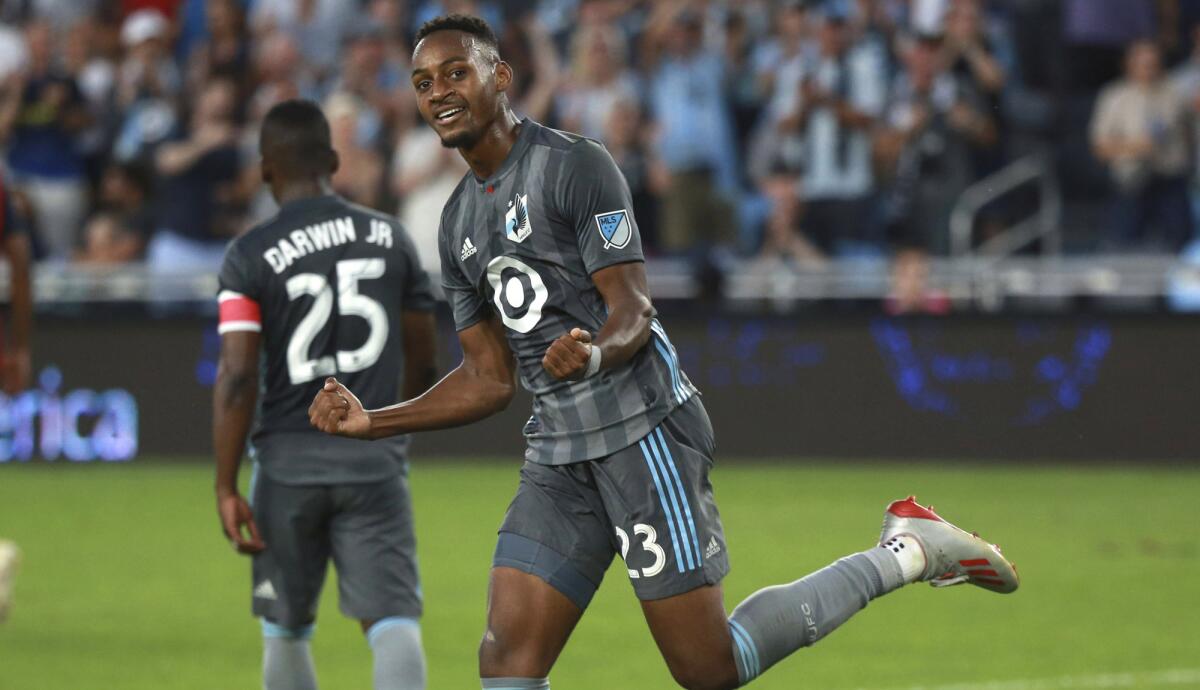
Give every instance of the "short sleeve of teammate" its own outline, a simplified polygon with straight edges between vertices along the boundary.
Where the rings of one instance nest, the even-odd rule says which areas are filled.
[[[258,278],[253,269],[253,265],[245,258],[241,241],[234,241],[227,249],[219,275],[218,309],[219,309],[218,333],[222,335],[233,332],[259,332],[263,329],[260,303],[261,297]]]
[[[557,199],[561,215],[575,231],[578,245],[586,270],[590,274],[609,266],[644,260],[637,224],[632,212],[632,200],[627,182],[609,153],[602,145],[594,141],[584,139],[575,144],[567,151],[559,177]]]

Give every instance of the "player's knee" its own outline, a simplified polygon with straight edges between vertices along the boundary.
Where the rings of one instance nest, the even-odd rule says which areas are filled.
[[[689,659],[667,660],[670,671],[677,684],[688,690],[732,690],[739,685],[736,668],[729,668],[727,664],[703,660],[693,657]]]
[[[538,652],[536,645],[523,643],[520,636],[509,635],[490,629],[485,633],[479,647],[479,673],[481,677],[526,677],[535,678],[547,676],[549,670],[549,665]]]

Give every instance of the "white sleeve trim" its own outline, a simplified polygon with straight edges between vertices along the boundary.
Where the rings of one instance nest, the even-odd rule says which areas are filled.
[[[243,298],[248,299],[245,295],[231,290],[221,290],[218,295],[218,302],[224,302],[229,300]]]
[[[219,324],[218,329],[218,334],[243,331],[250,332],[261,332],[262,328],[260,323],[252,321],[230,321]]]

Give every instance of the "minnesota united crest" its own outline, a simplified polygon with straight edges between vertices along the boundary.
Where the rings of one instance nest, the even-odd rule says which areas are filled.
[[[528,208],[528,195],[522,195],[518,193],[514,197],[513,201],[509,202],[509,208],[505,216],[506,221],[505,225],[506,237],[513,242],[522,242],[531,235],[532,231]]]

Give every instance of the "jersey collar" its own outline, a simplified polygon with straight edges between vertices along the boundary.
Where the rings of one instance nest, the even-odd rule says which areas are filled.
[[[320,195],[291,200],[280,206],[280,213],[300,211],[319,207],[332,201],[338,198],[336,194],[324,194]]]
[[[492,175],[485,179],[479,177],[472,172],[471,174],[477,184],[483,188],[490,186],[505,176],[517,163],[523,156],[525,152],[529,147],[532,139],[533,131],[540,126],[530,118],[522,118],[520,122],[520,127],[517,138],[501,166]]]

